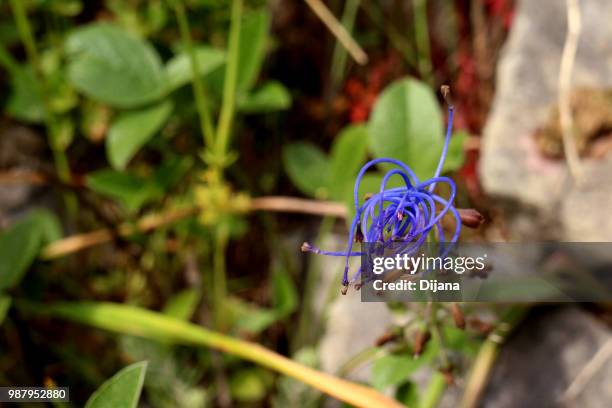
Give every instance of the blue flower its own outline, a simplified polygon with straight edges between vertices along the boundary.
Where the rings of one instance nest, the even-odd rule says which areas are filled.
[[[442,246],[441,256],[445,257],[459,237],[461,226],[461,216],[453,204],[456,193],[456,185],[452,179],[440,175],[448,150],[452,129],[454,109],[452,104],[448,103],[448,122],[443,149],[434,177],[425,181],[420,181],[410,167],[398,160],[390,158],[381,158],[369,161],[361,168],[354,185],[354,202],[356,214],[351,223],[346,251],[337,252],[321,250],[306,242],[302,246],[302,251],[332,256],[340,256],[346,258],[342,284],[344,294],[350,284],[356,282],[362,272],[361,268],[349,278],[349,261],[351,257],[362,256],[362,252],[353,250],[354,242],[379,243],[384,248],[396,243],[406,243],[401,252],[411,255],[417,252],[425,243],[430,232],[435,228],[438,234],[438,239]],[[395,166],[385,174],[380,185],[379,192],[368,197],[361,204],[358,195],[360,184],[367,170],[376,165],[384,163]],[[454,234],[447,240],[441,224],[442,218],[449,213],[454,216],[456,223]],[[446,183],[450,190],[450,195],[446,199],[434,193],[436,185]],[[391,176],[398,176],[403,180],[404,186],[396,188],[386,188]],[[448,88],[442,87],[443,93],[448,102]]]

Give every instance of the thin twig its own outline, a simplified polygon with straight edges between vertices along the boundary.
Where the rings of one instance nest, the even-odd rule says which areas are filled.
[[[263,211],[282,212],[299,213],[317,215],[324,215],[345,218],[347,215],[346,207],[341,203],[337,202],[310,200],[290,197],[278,196],[269,196],[252,199],[250,207],[251,211]]]
[[[368,63],[368,57],[366,53],[352,37],[321,0],[304,0],[307,4],[336,38],[345,48],[356,62],[361,65]]]
[[[197,214],[199,209],[195,207],[171,210],[163,213],[147,215],[134,224],[130,223],[121,223],[115,231],[108,228],[100,229],[86,233],[73,235],[53,242],[43,248],[39,256],[42,260],[48,260],[57,258],[97,245],[111,241],[115,236],[126,237],[139,233],[147,232]]]
[[[94,246],[111,241],[117,236],[122,237],[128,237],[137,233],[144,233],[173,223],[199,213],[201,209],[197,207],[186,207],[188,208],[174,209],[160,213],[147,215],[135,223],[123,223],[114,231],[108,228],[100,229],[86,233],[73,235],[56,241],[43,248],[40,254],[40,259],[47,260],[58,258]],[[279,196],[271,196],[252,199],[249,211],[262,211],[298,213],[317,215],[330,215],[338,217],[347,217],[346,209],[342,203],[332,202],[324,202],[313,200]]]
[[[578,45],[581,29],[581,15],[579,5],[579,0],[567,0],[567,32],[561,60],[559,79],[559,92],[558,103],[564,153],[570,174],[576,183],[580,184],[581,171],[580,162],[575,140],[570,98],[572,76]]]
[[[612,357],[612,339],[609,339],[595,354],[587,364],[582,369],[562,395],[561,402],[572,402],[584,389],[588,383],[593,377],[603,366],[608,359]]]

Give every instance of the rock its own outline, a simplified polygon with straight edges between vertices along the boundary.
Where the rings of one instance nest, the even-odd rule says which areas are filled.
[[[484,189],[506,209],[513,238],[555,239],[582,241],[610,241],[612,237],[612,223],[607,213],[612,203],[612,156],[600,160],[588,159],[583,161],[583,183],[578,186],[570,180],[564,161],[556,161],[544,158],[535,146],[534,131],[544,123],[557,98],[557,83],[566,30],[566,2],[555,0],[530,1],[522,0],[518,3],[513,27],[498,66],[495,98],[483,135],[482,155],[479,169]],[[583,25],[574,71],[573,85],[597,88],[611,88],[612,83],[612,27],[608,23],[612,17],[612,2],[605,0],[580,1]]]
[[[585,312],[573,307],[557,309],[538,309],[503,346],[480,406],[497,408],[566,406],[573,407],[609,407],[612,400],[612,358],[600,359],[599,368],[593,371],[574,397],[562,401],[561,397],[603,347],[609,348],[612,341],[612,331]]]

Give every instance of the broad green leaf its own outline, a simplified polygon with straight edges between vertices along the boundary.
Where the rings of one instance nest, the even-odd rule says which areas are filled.
[[[138,210],[145,204],[161,197],[171,189],[185,174],[193,164],[193,160],[188,157],[175,157],[165,159],[152,174],[145,177],[124,171],[123,172],[111,169],[104,169],[89,174],[86,178],[86,186],[94,191],[113,199],[118,200],[128,211],[133,212]]]
[[[338,135],[332,146],[330,156],[330,170],[329,181],[330,195],[335,199],[343,199],[347,194],[352,192],[356,175],[363,164],[366,157],[367,151],[368,140],[366,127],[362,125],[354,125],[346,128]]]
[[[288,109],[291,104],[291,96],[286,88],[280,83],[276,81],[268,81],[260,87],[249,93],[239,100],[238,107],[242,112],[249,113],[262,113]]]
[[[246,91],[252,87],[258,76],[265,56],[266,39],[267,39],[270,22],[270,16],[267,10],[258,10],[246,15],[241,25],[240,36],[239,59],[237,78],[237,87],[239,91]]]
[[[39,251],[42,244],[56,238],[58,226],[57,221],[51,213],[45,210],[35,210],[12,226],[7,230],[0,233],[0,292],[13,287],[19,283],[35,259]]]
[[[254,343],[238,339],[207,329],[203,327],[130,305],[101,302],[65,302],[40,304],[23,302],[23,309],[31,313],[44,316],[53,316],[122,334],[127,334],[167,342],[208,347],[228,353],[292,377],[324,392],[335,398],[359,407],[378,407],[401,408],[397,402],[368,387],[338,378],[305,366]]]
[[[298,305],[298,295],[296,287],[290,275],[284,270],[277,270],[272,276],[272,288],[274,307],[277,312],[280,316],[285,316],[290,314],[295,311]]]
[[[8,99],[6,107],[8,113],[17,119],[27,122],[34,123],[41,123],[44,119],[45,114],[41,91],[37,84],[32,70],[30,66],[23,66],[21,69],[11,72],[11,93]]]
[[[377,389],[382,390],[390,386],[398,385],[407,381],[410,375],[420,367],[425,360],[421,357],[416,359],[409,355],[387,355],[380,358],[375,361],[372,370],[372,385]]]
[[[160,104],[142,109],[124,112],[112,123],[106,141],[106,149],[107,157],[112,166],[117,169],[123,169],[134,155],[166,122],[172,110],[172,102],[166,101]]]
[[[86,178],[86,183],[87,187],[94,191],[111,198],[119,201],[128,211],[133,212],[137,211],[147,202],[160,197],[163,193],[157,185],[149,179],[144,179],[129,173],[121,172],[109,169],[105,169],[89,174]]]
[[[445,342],[445,346],[451,350],[456,350],[466,354],[474,354],[477,352],[482,341],[477,339],[474,335],[464,330],[449,326],[441,327]]]
[[[453,134],[450,140],[447,154],[446,159],[443,166],[442,172],[445,173],[452,172],[458,170],[464,163],[465,159],[464,144],[469,134],[464,131],[460,131]]]
[[[388,157],[400,160],[412,168],[418,177],[423,180],[433,177],[443,147],[443,129],[442,116],[434,94],[426,84],[413,79],[405,79],[396,82],[385,89],[375,104],[368,126],[370,146],[374,155],[379,158]]]
[[[92,395],[86,403],[85,408],[136,408],[138,404],[144,381],[147,367],[147,361],[142,361],[131,365],[121,370],[105,382]]]
[[[66,42],[66,50],[69,56],[68,77],[74,87],[92,99],[118,107],[133,108],[160,99],[166,91],[166,78],[159,56],[151,45],[145,41],[132,36],[117,26],[107,23],[93,23],[77,29],[70,34]]]
[[[1,295],[0,293],[0,324],[1,326],[3,322],[10,307],[12,302],[12,298],[10,296],[6,295]]]
[[[165,68],[169,91],[172,91],[186,84],[192,80],[192,76],[191,61],[187,52],[182,52],[168,61]],[[194,49],[198,64],[199,72],[201,76],[207,75],[225,63],[225,52],[215,48],[207,46],[199,46]]]
[[[200,292],[194,288],[189,288],[180,292],[174,296],[168,301],[163,310],[163,313],[169,316],[182,320],[189,320],[195,311],[200,299]]]
[[[29,216],[34,224],[36,224],[41,237],[41,243],[45,245],[53,242],[62,238],[63,234],[62,228],[57,216],[48,210],[40,208],[32,211],[28,216]]]
[[[301,142],[286,145],[283,151],[283,161],[285,170],[293,183],[297,187],[304,193],[311,196],[319,198],[325,198],[329,195],[327,190],[330,165],[326,156],[319,148],[309,143]]]

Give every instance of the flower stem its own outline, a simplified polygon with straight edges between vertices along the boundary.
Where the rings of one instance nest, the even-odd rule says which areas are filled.
[[[344,76],[346,70],[347,54],[346,48],[338,41],[335,42],[333,53],[331,70],[330,77],[331,75],[332,91],[335,93],[340,85]],[[352,33],[359,6],[361,0],[347,0],[344,7],[341,23],[345,30],[350,34]]]
[[[227,154],[232,124],[235,112],[238,73],[240,38],[240,34],[243,4],[242,0],[232,0],[231,13],[231,20],[228,45],[228,55],[225,72],[222,103],[220,113],[219,121],[217,129],[216,142],[215,159],[221,167],[228,165]]]
[[[414,0],[414,19],[415,37],[418,53],[418,67],[422,78],[433,86],[433,82],[431,61],[430,42],[428,25],[427,4],[427,0]]]
[[[208,103],[207,102],[205,87],[200,75],[199,62],[196,55],[191,38],[189,23],[184,7],[181,0],[174,1],[174,9],[180,32],[181,38],[185,45],[189,56],[192,75],[192,87],[196,104],[200,125],[200,129],[206,146],[212,149],[214,137],[214,130]]]
[[[213,266],[213,307],[215,327],[220,330],[225,330],[225,316],[224,309],[225,298],[227,294],[227,280],[226,271],[225,252],[227,248],[228,236],[227,225],[221,221],[217,228],[214,245]]]
[[[423,408],[433,408],[437,406],[446,388],[446,381],[443,375],[439,372],[435,372],[432,376],[418,407]]]

